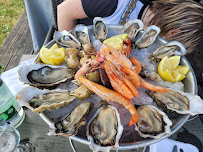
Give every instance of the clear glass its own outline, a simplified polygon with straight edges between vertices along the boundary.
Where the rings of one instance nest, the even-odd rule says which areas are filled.
[[[20,135],[18,131],[13,127],[12,127],[7,123],[3,117],[0,117],[0,152],[10,152],[14,150],[20,142]]]

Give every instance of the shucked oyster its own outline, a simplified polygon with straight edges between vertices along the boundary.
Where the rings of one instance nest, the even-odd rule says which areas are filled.
[[[153,98],[153,99],[157,104],[159,106],[165,111],[168,112],[175,112],[181,114],[189,114],[193,116],[197,114],[203,114],[203,101],[199,96],[188,93],[183,92],[179,91],[175,91],[169,90],[171,91],[167,93],[161,92],[155,92],[147,90],[146,92],[149,96]]]
[[[74,100],[76,98],[74,97],[69,95],[68,91],[59,89],[50,91],[50,90],[43,89],[43,90],[36,88],[31,87],[27,87],[18,92],[20,93],[18,93],[15,98],[25,106],[32,110],[33,112],[37,112],[39,113],[45,110],[56,109],[57,109],[68,104]]]
[[[86,44],[90,43],[89,34],[87,26],[86,26],[82,24],[78,24],[78,26],[77,24],[73,30],[74,36],[79,40],[81,44]]]
[[[20,67],[18,70],[19,78],[23,83],[28,84],[35,87],[50,87],[55,86],[73,77],[75,72],[73,69],[68,68],[64,66],[58,66],[39,64],[32,64],[34,65],[25,66],[25,65]]]
[[[67,47],[68,48],[80,48],[81,44],[80,43],[71,33],[64,30],[65,31],[56,31],[54,34],[54,38],[57,42],[58,43],[63,46]]]
[[[139,49],[141,48],[145,48],[152,44],[156,39],[156,38],[160,32],[160,28],[154,25],[149,26],[147,29],[146,29],[142,35],[135,43],[135,44]]]
[[[143,29],[143,24],[141,20],[137,19],[129,21],[123,26],[122,31],[124,34],[128,34],[128,38],[132,41],[135,37],[139,31]]]
[[[142,106],[139,108],[137,110],[139,114],[139,119],[136,125],[135,126],[135,130],[137,130],[140,136],[145,138],[149,137],[152,138],[159,139],[163,136],[170,133],[171,132],[170,127],[171,125],[172,127],[172,123],[171,121],[166,114],[157,108],[151,105],[144,105],[146,106]]]
[[[90,147],[92,150],[99,151],[110,151],[110,149],[114,147],[118,147],[118,143],[121,136],[122,135],[123,127],[121,124],[120,120],[120,116],[116,108],[112,106],[108,105],[109,106],[104,106],[96,111],[95,115],[92,118],[88,124],[87,129],[87,137],[89,141],[90,139]]]
[[[105,40],[107,36],[108,32],[108,29],[105,22],[103,18],[99,17],[95,17],[93,21],[94,34],[96,39],[101,40]]]
[[[82,126],[86,124],[86,117],[88,114],[90,110],[90,109],[93,105],[92,103],[88,102],[84,103],[82,103],[74,109],[73,110],[66,118],[54,124],[55,128],[51,128],[51,133],[50,131],[49,135],[59,135],[67,137],[74,135],[76,135],[78,131],[78,129]],[[54,130],[54,134],[53,132]]]
[[[170,41],[169,43],[165,44],[160,47],[155,51],[151,54],[150,55],[148,58],[149,58],[156,61],[156,60],[160,60],[166,56],[171,57],[169,56],[177,55],[181,56],[186,54],[186,50],[184,45],[176,41]]]

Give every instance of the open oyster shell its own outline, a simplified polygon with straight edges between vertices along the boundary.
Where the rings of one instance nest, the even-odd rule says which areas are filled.
[[[161,31],[160,28],[154,25],[149,26],[145,31],[144,31],[142,35],[135,43],[135,45],[138,47],[136,48],[142,49],[140,48],[145,48],[152,44],[156,39],[156,38],[160,32]]]
[[[65,31],[56,31],[54,34],[54,39],[55,39],[57,43],[68,48],[80,48],[81,44],[71,33],[64,30]]]
[[[135,37],[139,31],[143,29],[143,22],[141,20],[137,19],[129,21],[123,26],[122,31],[124,34],[128,34],[128,38],[132,41]]]
[[[149,58],[156,61],[156,60],[160,60],[166,56],[171,57],[169,56],[177,55],[182,56],[186,54],[186,49],[184,45],[176,41],[170,41],[170,42],[163,45],[157,49],[157,50],[150,54],[151,55],[147,58]]]
[[[73,30],[74,36],[79,40],[81,44],[86,44],[90,43],[89,34],[87,26],[86,26],[82,24],[78,24],[78,26],[77,24]]]
[[[72,136],[77,134],[79,128],[84,125],[86,124],[86,117],[91,109],[91,108],[93,105],[93,103],[87,102],[83,103],[82,103],[79,105],[65,118],[64,119],[53,124],[52,128],[50,128],[50,133],[49,131],[48,135],[60,135],[66,137]]]
[[[22,104],[23,105],[30,109],[34,112],[38,112],[39,113],[45,110],[56,109],[57,109],[68,104],[72,102],[75,98],[74,96],[70,96],[68,90],[57,89],[52,91],[45,89],[42,90],[37,88],[31,87],[26,87],[21,90],[21,92],[20,90],[16,96],[17,101],[21,102]]]
[[[103,151],[107,152],[114,147],[118,148],[119,145],[118,145],[120,137],[121,137],[123,129],[123,127],[120,121],[120,116],[116,108],[110,105],[103,105],[103,107],[102,107],[96,111],[95,115],[92,117],[87,126],[87,137],[90,142],[90,148],[95,151]]]
[[[180,91],[172,91],[171,89],[169,93],[159,92],[148,91],[150,90],[146,91],[146,92],[149,96],[153,98],[154,102],[156,102],[158,106],[159,106],[166,112],[175,112],[179,114],[189,114],[193,116],[197,114],[203,114],[203,101],[199,96],[184,92]]]
[[[73,69],[68,68],[64,66],[59,66],[40,64],[34,64],[27,66],[23,65],[19,67],[18,72],[20,81],[31,86],[45,88],[52,87],[56,86],[65,81],[72,78],[74,76],[75,72]]]
[[[169,134],[171,131],[170,126],[172,126],[172,122],[171,121],[166,114],[154,106],[150,105],[146,105],[139,107],[137,110],[139,114],[139,119],[136,125],[135,124],[135,129],[139,134],[140,136],[145,138],[150,137],[150,138],[159,139],[166,134]]]
[[[99,40],[105,40],[107,36],[108,32],[108,29],[104,19],[100,17],[95,17],[93,20],[93,25],[95,38]]]

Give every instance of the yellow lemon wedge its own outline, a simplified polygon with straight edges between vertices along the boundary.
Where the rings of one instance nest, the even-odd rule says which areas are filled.
[[[103,44],[105,44],[112,47],[116,49],[122,44],[123,44],[123,40],[120,38],[110,38],[105,40],[104,39]]]
[[[128,34],[119,34],[121,35],[117,35],[110,37],[113,38],[119,38],[123,40],[123,41],[127,39],[128,38]]]
[[[43,46],[40,51],[40,55],[39,56],[43,63],[48,64],[55,65],[59,65],[63,63],[64,61],[65,53],[65,49],[63,48],[58,48],[58,45],[57,48],[55,44],[55,47],[53,44],[52,49],[48,49]]]
[[[54,50],[52,49],[57,49],[58,48],[58,44],[56,43],[49,49]]]
[[[189,68],[190,67],[179,65],[180,61],[180,56],[175,56],[168,58],[166,55],[161,61],[159,64],[158,68],[158,72],[162,79],[166,81],[175,82],[183,80],[186,76],[187,72],[188,74]]]

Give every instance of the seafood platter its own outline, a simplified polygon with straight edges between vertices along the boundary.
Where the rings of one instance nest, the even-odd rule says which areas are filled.
[[[143,23],[139,20],[128,21],[124,26],[106,25],[102,18],[96,17],[92,26],[78,25],[71,31],[55,31],[53,39],[44,47],[50,49],[56,42],[59,47],[65,48],[66,53],[65,62],[61,65],[55,65],[43,64],[40,57],[40,52],[37,56],[34,63],[28,66],[21,66],[18,71],[20,80],[27,86],[18,93],[16,97],[22,104],[30,109],[34,112],[38,112],[41,117],[49,126],[49,131],[48,135],[58,135],[68,137],[81,143],[89,145],[92,150],[97,151],[109,151],[112,149],[124,150],[144,147],[170,136],[180,128],[187,120],[191,116],[203,113],[203,100],[197,95],[197,84],[195,75],[188,61],[184,56],[186,50],[184,46],[178,42],[172,41],[170,43],[158,36],[160,29],[154,25],[150,26],[144,30]],[[162,80],[157,73],[158,63],[166,56],[181,56],[180,65],[188,66],[190,70],[183,81],[173,83]],[[113,38],[114,42],[123,38],[122,43],[118,42],[116,46],[110,46],[106,44],[109,39],[117,35],[121,35]]]

